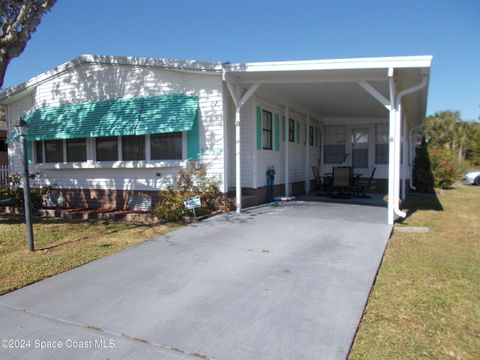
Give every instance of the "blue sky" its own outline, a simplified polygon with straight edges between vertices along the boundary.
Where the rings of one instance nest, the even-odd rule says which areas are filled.
[[[4,86],[15,85],[82,54],[120,55],[238,62],[258,61],[321,59],[355,57],[414,55],[434,55],[428,104],[428,114],[447,109],[460,110],[464,119],[477,119],[480,115],[480,0],[362,0],[272,1],[250,0],[236,1],[106,0],[58,0],[53,10],[43,20],[21,56],[12,61],[6,75]]]

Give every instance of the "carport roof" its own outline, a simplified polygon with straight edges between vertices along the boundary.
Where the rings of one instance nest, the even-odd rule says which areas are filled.
[[[238,64],[224,64],[224,80],[246,86],[253,84],[262,84],[255,93],[261,97],[283,105],[286,101],[293,106],[297,104],[315,114],[327,117],[388,117],[386,108],[365,91],[357,82],[366,81],[387,99],[389,98],[388,75],[390,69],[394,69],[394,75],[397,91],[409,88],[421,82],[422,77],[429,77],[432,56],[407,56],[405,57],[387,57],[299,61],[261,62]],[[410,119],[416,122],[421,122],[425,115],[428,86],[419,92],[406,96],[404,104]]]

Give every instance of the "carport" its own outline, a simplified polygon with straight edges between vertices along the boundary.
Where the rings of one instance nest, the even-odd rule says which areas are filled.
[[[333,166],[360,165],[364,177],[368,176],[374,167],[378,169],[376,177],[380,182],[384,181],[388,200],[387,222],[392,225],[396,217],[404,217],[405,213],[400,210],[400,199],[404,198],[407,191],[407,182],[411,182],[411,174],[414,156],[413,133],[422,127],[425,116],[431,56],[368,58],[236,64],[224,64],[223,77],[225,84],[225,92],[231,95],[231,132],[227,136],[231,152],[226,151],[227,164],[232,167],[227,180],[235,189],[238,213],[242,208],[242,189],[262,190],[265,186],[264,173],[266,167],[275,168],[279,183],[283,185],[283,195],[288,197],[301,186],[301,192],[308,193],[311,187],[312,176],[311,165],[317,163],[321,173],[331,171]]]

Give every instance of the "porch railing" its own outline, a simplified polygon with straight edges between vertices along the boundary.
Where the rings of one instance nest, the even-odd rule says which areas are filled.
[[[0,165],[0,183],[2,183],[6,184],[7,182],[8,176],[10,172],[9,167],[6,165]]]

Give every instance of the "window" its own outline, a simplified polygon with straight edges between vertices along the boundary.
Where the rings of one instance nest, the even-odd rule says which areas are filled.
[[[6,152],[7,150],[7,146],[6,139],[4,138],[0,138],[0,151],[2,152]]]
[[[308,133],[309,139],[309,145],[313,146],[314,144],[314,130],[313,126],[309,126],[309,135]]]
[[[129,136],[122,136],[122,160],[127,161],[132,161],[145,160],[145,140],[144,142],[145,137],[142,135],[133,135]]]
[[[325,135],[324,158],[324,164],[342,164],[345,160],[345,125],[331,125],[325,127]]]
[[[67,139],[66,142],[67,158],[67,162],[81,162],[86,161],[87,154],[86,153],[86,140],[85,138],[81,138],[79,139]]]
[[[289,142],[295,142],[295,121],[293,119],[289,119]]]
[[[375,124],[375,164],[388,164],[389,151],[388,144],[388,123]]]
[[[44,142],[45,150],[45,162],[50,163],[61,162],[65,161],[63,159],[63,140],[47,140]]]
[[[35,147],[36,163],[43,163],[43,146],[42,141],[35,141]]]
[[[96,140],[96,161],[118,161],[118,146],[117,137],[97,137]]]
[[[262,113],[262,124],[263,128],[262,133],[262,139],[263,149],[272,150],[272,113],[265,110],[263,110]]]
[[[368,159],[369,151],[368,153],[369,137],[369,132],[368,128],[352,128],[352,163],[354,168],[368,168],[369,163]]]
[[[159,134],[155,134],[150,136],[151,158],[153,160],[182,160],[182,132],[175,132],[173,133]]]

